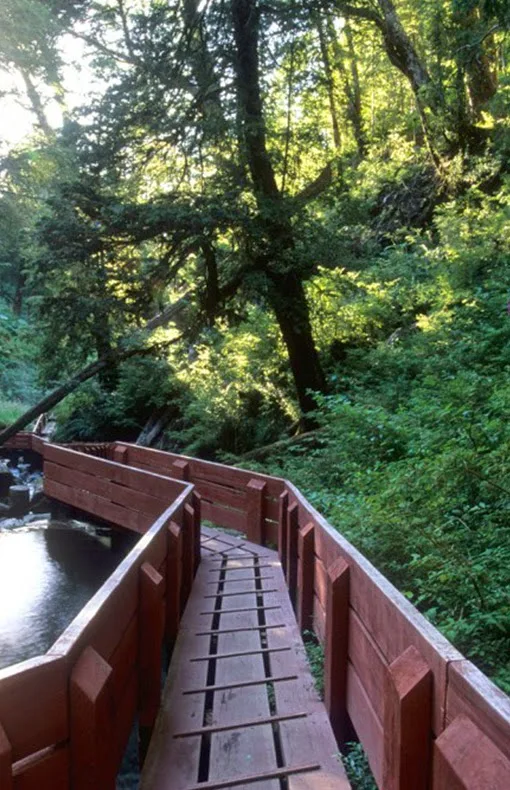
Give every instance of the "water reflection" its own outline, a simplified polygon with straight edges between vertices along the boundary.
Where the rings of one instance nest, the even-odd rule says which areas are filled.
[[[87,532],[67,522],[50,522],[44,521],[26,528],[0,532],[0,668],[10,665],[45,652],[53,643],[111,573],[127,551],[128,546],[111,548],[111,537],[100,537],[91,530]]]

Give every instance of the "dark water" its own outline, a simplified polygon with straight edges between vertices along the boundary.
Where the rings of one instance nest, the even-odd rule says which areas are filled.
[[[55,522],[44,520],[28,527],[2,531],[0,521],[0,668],[46,652],[112,572],[126,553],[127,547],[112,549],[111,532],[96,533],[90,526],[87,531],[72,522]]]
[[[104,528],[97,530],[91,526],[72,521],[54,521],[45,519],[29,526],[3,530],[0,522],[0,669],[46,652],[113,571],[129,550],[136,538],[127,534],[122,536]],[[136,790],[138,783],[137,731],[134,727],[117,780],[117,790]]]

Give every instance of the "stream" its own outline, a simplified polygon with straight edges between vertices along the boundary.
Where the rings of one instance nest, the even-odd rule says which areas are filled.
[[[110,534],[98,535],[93,527],[71,520],[54,520],[47,517],[22,527],[3,529],[0,520],[0,669],[46,652],[113,571],[125,554],[113,549]],[[105,534],[111,531],[101,530]]]

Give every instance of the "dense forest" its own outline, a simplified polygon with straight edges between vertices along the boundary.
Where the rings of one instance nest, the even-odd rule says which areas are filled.
[[[510,70],[508,0],[3,0],[0,10],[0,62],[4,127],[0,166],[0,422],[7,425],[52,391],[59,441],[121,438],[284,474],[458,646],[503,688],[510,692],[510,426]],[[12,143],[9,112],[16,102],[31,119],[31,133]]]

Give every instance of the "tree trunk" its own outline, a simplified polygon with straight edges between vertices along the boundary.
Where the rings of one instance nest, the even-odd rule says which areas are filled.
[[[319,38],[321,52],[324,68],[332,128],[334,145],[335,149],[339,151],[341,147],[341,138],[335,87],[335,82],[329,50],[329,43],[328,38],[324,29],[321,17],[317,16],[316,22]],[[331,34],[330,27],[328,23],[328,33]],[[329,16],[327,21],[330,22]]]
[[[301,410],[305,416],[316,408],[316,403],[312,393],[325,391],[325,380],[313,337],[307,301],[302,282],[294,273],[280,274],[270,272],[267,277],[272,285],[269,299],[285,343],[294,380],[298,399]],[[305,418],[303,426],[313,424]]]
[[[34,85],[28,72],[21,68],[20,67],[19,71],[24,82],[28,98],[30,102],[32,111],[36,117],[38,125],[48,141],[51,141],[53,135],[53,131],[50,126],[45,113],[42,101]]]
[[[347,21],[344,30],[347,42],[350,60],[350,67],[351,75],[350,88],[348,92],[349,106],[348,115],[353,127],[353,130],[360,158],[364,158],[367,151],[367,146],[362,111],[361,91],[358,67],[351,29]]]
[[[304,416],[315,408],[315,401],[308,391],[323,391],[325,381],[312,333],[308,307],[301,277],[292,267],[294,244],[292,226],[276,182],[274,170],[266,147],[266,134],[259,78],[258,39],[259,12],[256,0],[232,0],[232,10],[236,48],[236,72],[239,104],[242,112],[242,125],[247,161],[254,187],[263,238],[256,241],[256,246],[264,251],[257,254],[254,264],[265,272],[269,285],[269,301],[278,322],[288,354],[299,403]]]

